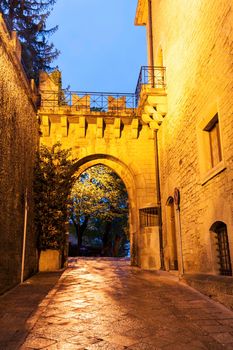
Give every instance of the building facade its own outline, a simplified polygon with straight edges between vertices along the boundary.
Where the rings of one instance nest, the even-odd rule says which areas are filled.
[[[166,70],[166,86],[162,94],[163,104],[153,81],[146,94],[141,89],[139,105],[141,109],[142,118],[154,129],[158,143],[158,171],[161,197],[163,261],[166,270],[179,270],[181,274],[191,274],[195,273],[232,276],[233,256],[233,103],[233,96],[233,9],[231,0],[214,1],[202,0],[138,0],[135,25],[146,25],[148,48],[148,66],[155,70],[162,67]]]

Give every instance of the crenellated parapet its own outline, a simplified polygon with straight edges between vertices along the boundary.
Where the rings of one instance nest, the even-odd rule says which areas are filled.
[[[17,73],[19,82],[22,84],[24,89],[26,89],[27,94],[30,98],[34,105],[36,105],[37,99],[37,91],[36,86],[34,80],[29,80],[24,70],[22,62],[21,51],[21,44],[18,38],[17,32],[15,31],[10,32],[7,27],[2,14],[0,11],[0,42],[8,56],[9,60],[14,66],[15,72]]]
[[[127,138],[136,139],[139,137],[141,129],[146,126],[146,122],[141,121],[139,117],[129,117],[124,115],[120,116],[113,116],[107,117],[103,115],[94,113],[89,115],[67,114],[63,114],[61,110],[59,114],[45,114],[43,110],[39,110],[39,117],[41,133],[41,137],[50,137],[58,135],[63,138],[69,137],[75,134],[77,138],[85,138],[89,136],[90,131],[92,139],[101,139],[107,137],[111,137],[115,139],[120,139],[123,134],[127,133]]]

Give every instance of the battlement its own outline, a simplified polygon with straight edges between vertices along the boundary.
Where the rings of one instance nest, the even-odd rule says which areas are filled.
[[[18,38],[17,32],[15,31],[10,32],[9,28],[1,12],[0,13],[0,39],[5,51],[7,54],[10,60],[14,66],[19,78],[19,80],[27,91],[27,93],[35,107],[37,100],[37,95],[36,86],[34,80],[29,80],[27,76],[25,71],[24,66],[21,55],[21,44]]]
[[[166,96],[165,87],[166,87],[165,78],[165,67],[151,67],[143,66],[140,71],[136,89],[134,93],[122,93],[94,92],[72,91],[61,89],[61,73],[57,70],[50,74],[42,72],[40,76],[39,93],[40,91],[40,112],[49,114],[53,113],[58,114],[90,115],[115,116],[119,115],[134,116],[141,115],[141,111],[145,103],[145,98],[151,95],[158,96],[159,101],[155,100],[155,107],[159,104],[161,99],[160,96]]]

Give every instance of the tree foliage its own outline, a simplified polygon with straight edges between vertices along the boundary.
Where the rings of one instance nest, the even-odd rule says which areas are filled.
[[[87,228],[92,232],[98,230],[102,232],[101,236],[103,241],[103,245],[107,250],[112,242],[112,238],[111,234],[114,230],[113,227],[120,223],[124,226],[126,233],[126,228],[128,225],[128,197],[126,189],[122,181],[114,171],[108,167],[102,165],[98,165],[90,168],[82,174],[74,184],[71,194],[71,198],[70,217],[75,227],[78,239],[78,254],[82,244],[82,240],[84,232]],[[117,234],[113,235],[116,239]]]
[[[54,4],[55,4],[56,0],[0,0],[0,12],[2,12],[7,22],[9,29],[17,31],[20,40],[22,45],[22,57],[27,75],[31,78],[38,80],[38,75],[40,70],[47,71],[51,71],[51,64],[53,61],[59,54],[58,50],[54,48],[53,44],[49,42],[50,36],[57,30],[57,26],[48,30],[46,27],[46,21]]]
[[[74,173],[74,167],[75,159],[70,159],[71,155],[71,149],[66,150],[62,149],[60,143],[57,143],[50,148],[43,145],[40,147],[40,151],[37,156],[36,164],[34,174],[35,215],[36,228],[38,239],[38,249],[59,249],[62,251],[65,245],[65,237],[67,217],[68,213],[69,197],[72,187],[76,180]]]

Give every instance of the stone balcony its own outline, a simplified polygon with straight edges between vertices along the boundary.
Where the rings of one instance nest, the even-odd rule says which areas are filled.
[[[158,128],[167,112],[167,104],[166,81],[166,71],[165,67],[147,66],[143,66],[140,72],[136,89],[135,94],[136,98],[136,102],[138,113],[141,116],[143,121],[148,124],[155,129],[159,129]]]

